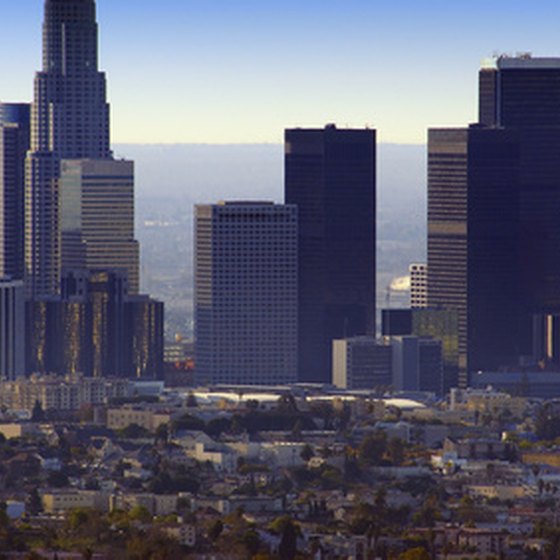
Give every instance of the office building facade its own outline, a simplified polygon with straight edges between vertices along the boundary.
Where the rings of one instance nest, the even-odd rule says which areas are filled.
[[[138,282],[137,248],[133,239],[130,206],[132,174],[126,163],[112,161],[109,134],[109,106],[106,99],[106,81],[104,73],[98,71],[98,57],[96,9],[94,0],[46,0],[43,28],[43,69],[36,74],[31,117],[31,148],[26,161],[25,216],[25,269],[28,294],[34,298],[59,294],[62,259],[68,257],[67,243],[62,247],[60,227],[61,222],[60,209],[71,210],[76,221],[78,194],[61,188],[61,168],[71,175],[77,168],[84,172],[79,185],[75,180],[72,188],[81,189],[82,215],[80,232],[85,253],[86,266],[124,266],[129,274],[132,291],[136,291]],[[94,210],[94,204],[101,202],[105,210],[114,202],[112,190],[121,194],[124,174],[127,194],[126,205],[106,214]],[[100,240],[110,219],[115,232],[114,243]],[[66,160],[82,160],[77,163],[64,163]],[[99,175],[87,176],[88,172],[99,172]],[[67,196],[72,197],[69,202],[60,199]],[[67,222],[68,213],[62,217]],[[70,181],[67,174],[65,185]]]
[[[30,140],[30,104],[0,103],[0,277],[10,277],[14,279],[22,279],[24,274],[24,201],[25,179],[25,159]]]
[[[21,280],[0,279],[0,378],[6,380],[13,380],[25,374],[25,317],[24,286]]]
[[[295,206],[256,202],[201,205],[195,207],[195,358],[197,379],[202,382],[229,384],[275,384],[294,383],[297,379],[297,213]]]
[[[134,166],[132,161],[107,159],[109,160],[62,160],[59,192],[60,196],[61,271],[81,268],[90,269],[120,270],[126,273],[128,284],[128,293],[134,294],[139,292],[139,248],[134,236]]]
[[[338,129],[333,125],[328,125],[323,129],[293,129],[285,131],[285,203],[297,205],[299,222],[298,248],[299,254],[299,337],[299,381],[330,383],[332,368],[332,340],[362,335],[375,336],[375,242],[376,130]]]
[[[443,385],[443,372],[442,349],[441,341],[427,337],[405,336],[397,336],[390,339],[392,349],[393,371],[393,385],[396,390],[405,391],[423,391],[441,394]]]
[[[363,336],[333,341],[333,377],[332,382],[337,388],[352,390],[378,390],[384,392],[392,386],[392,348],[390,344],[377,340],[373,337]]]
[[[557,156],[560,149],[560,59],[522,57],[501,57],[480,71],[479,124],[463,129],[429,131],[428,227],[428,305],[456,308],[459,316],[459,349],[462,363],[463,383],[467,381],[467,373],[515,365],[521,358],[533,354],[533,315],[555,313],[560,307],[560,223],[557,218],[560,211],[560,163]]]
[[[468,372],[509,363],[521,353],[519,345],[522,323],[520,313],[519,257],[518,186],[519,153],[517,132],[499,128],[470,127],[465,129],[434,129],[429,131],[428,142],[428,307],[455,309],[458,319],[460,386],[468,383]]]
[[[412,309],[382,309],[382,334],[384,338],[410,336],[410,335],[423,338],[431,338],[440,342],[443,367],[443,380],[441,390],[441,394],[445,395],[450,389],[458,386],[459,382],[459,324],[457,310],[452,308],[432,308],[427,307]]]
[[[129,296],[126,276],[123,272],[100,270],[72,270],[66,272],[62,279],[60,296],[30,299],[26,305],[27,372],[31,373],[82,374],[88,377],[160,378],[163,372],[163,304],[145,296]]]

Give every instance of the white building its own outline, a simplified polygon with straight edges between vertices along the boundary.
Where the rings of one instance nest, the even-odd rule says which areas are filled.
[[[209,383],[275,385],[295,382],[297,378],[297,206],[262,202],[228,202],[215,205],[196,205],[195,246],[195,321],[197,374],[201,381]]]
[[[410,308],[427,308],[427,295],[428,291],[427,286],[427,264],[421,263],[414,263],[409,266],[410,280]]]

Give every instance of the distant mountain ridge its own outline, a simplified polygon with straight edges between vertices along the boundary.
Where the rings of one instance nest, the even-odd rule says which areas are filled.
[[[193,204],[235,199],[283,201],[284,161],[282,144],[207,145],[203,144],[118,144],[113,146],[115,157],[133,159],[135,164],[137,237],[141,245],[142,271],[142,289],[165,301],[168,337],[177,332],[190,334],[192,330],[192,278]],[[377,152],[377,304],[379,309],[388,305],[407,305],[406,292],[400,297],[387,287],[394,284],[395,278],[406,276],[410,262],[424,262],[426,249],[426,147],[421,145],[379,144]]]
[[[156,197],[180,198],[191,203],[204,203],[227,199],[269,199],[279,202],[283,200],[283,145],[277,144],[117,144],[112,146],[116,157],[136,160],[136,195],[138,199]],[[422,145],[380,144],[378,148],[378,185],[377,190],[379,211],[383,211],[385,206],[404,205],[425,201],[426,179],[426,147]]]

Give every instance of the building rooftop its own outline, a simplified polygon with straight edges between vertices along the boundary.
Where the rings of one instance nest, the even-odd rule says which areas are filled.
[[[483,60],[481,66],[484,69],[497,69],[501,70],[518,69],[560,69],[560,57],[534,57],[529,53],[522,53],[514,56],[504,55]]]

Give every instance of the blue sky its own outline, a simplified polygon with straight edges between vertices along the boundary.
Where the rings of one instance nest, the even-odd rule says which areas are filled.
[[[381,142],[423,143],[429,126],[461,126],[476,119],[477,73],[481,59],[496,53],[532,52],[536,56],[560,56],[560,2],[553,0],[259,0],[97,0],[100,29],[100,67],[108,73],[109,98],[112,106],[112,138],[114,142],[189,142],[204,143],[281,142],[284,127],[321,126],[328,122],[352,126],[372,125],[378,129]],[[42,0],[0,0],[0,100],[31,100],[33,73],[39,68]]]

